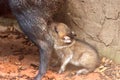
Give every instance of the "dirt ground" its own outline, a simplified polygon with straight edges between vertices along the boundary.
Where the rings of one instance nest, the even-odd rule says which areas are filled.
[[[3,32],[4,31],[0,31],[0,80],[32,80],[35,75],[37,74],[39,63],[39,55],[38,48],[28,40],[26,36],[24,36],[24,35],[13,28],[7,28],[7,30]],[[51,57],[49,68],[46,74],[43,78],[43,80],[120,80],[120,65],[114,63],[113,61],[106,58],[102,58],[100,66],[93,72],[86,75],[74,75],[75,70],[79,69],[71,65],[67,66],[67,70],[64,73],[60,74],[57,73],[59,69],[60,65],[60,63],[56,64],[57,62],[57,57],[53,54]],[[1,24],[0,26],[2,26]]]

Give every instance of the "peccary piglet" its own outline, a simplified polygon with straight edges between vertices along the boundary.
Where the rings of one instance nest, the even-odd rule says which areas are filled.
[[[85,42],[75,38],[75,35],[73,31],[71,30],[70,29],[68,26],[63,23],[56,23],[55,25],[55,23],[50,26],[53,26],[49,28],[51,28],[50,33],[54,41],[54,48],[57,54],[61,59],[61,66],[59,72],[59,73],[63,73],[61,72],[65,71],[66,66],[69,62],[70,63],[74,65],[80,67],[78,66],[82,67],[81,69],[76,72],[76,74],[86,74],[93,71],[98,65],[99,63],[99,57],[97,51],[89,44]]]

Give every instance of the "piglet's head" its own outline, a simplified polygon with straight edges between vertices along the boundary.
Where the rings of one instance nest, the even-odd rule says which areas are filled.
[[[61,39],[65,42],[63,43],[71,43],[72,42],[72,38],[73,40],[76,35],[71,29],[70,31],[70,29],[66,24],[62,23],[58,23],[54,28],[55,31],[59,37]]]

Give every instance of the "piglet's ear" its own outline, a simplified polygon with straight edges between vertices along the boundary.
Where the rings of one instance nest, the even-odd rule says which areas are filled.
[[[69,36],[72,40],[76,35],[73,31],[66,36]]]
[[[68,36],[64,36],[64,43],[71,43],[72,42],[70,37]]]
[[[75,36],[77,36],[74,31],[72,31],[72,35]]]

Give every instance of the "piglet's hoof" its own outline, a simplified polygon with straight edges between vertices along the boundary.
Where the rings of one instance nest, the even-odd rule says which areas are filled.
[[[61,69],[61,71],[60,69],[58,73],[61,74],[65,71]]]

